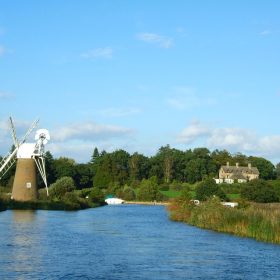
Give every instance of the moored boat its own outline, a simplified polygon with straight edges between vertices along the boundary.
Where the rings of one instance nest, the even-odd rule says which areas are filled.
[[[105,201],[108,205],[117,205],[125,203],[123,202],[125,201],[119,198],[111,197],[113,198],[106,198]]]

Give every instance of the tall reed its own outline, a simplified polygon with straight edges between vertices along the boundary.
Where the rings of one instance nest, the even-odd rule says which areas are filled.
[[[185,222],[191,225],[197,226],[201,228],[211,229],[216,231],[234,234],[240,236],[253,238],[260,241],[276,243],[280,243],[280,203],[275,203],[263,204],[257,203],[247,204],[247,207],[232,208],[228,208],[222,205],[218,199],[214,198],[203,203],[198,206],[194,206],[192,203],[180,200],[181,199],[174,200],[169,207],[170,218],[176,221]]]

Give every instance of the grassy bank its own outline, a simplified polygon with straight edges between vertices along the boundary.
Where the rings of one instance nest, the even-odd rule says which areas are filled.
[[[17,201],[9,199],[1,200],[0,198],[0,211],[3,210],[11,209],[22,210],[64,210],[69,211],[78,210],[97,207],[102,205],[99,203],[90,202],[85,199],[79,199],[75,201],[68,201],[62,200],[58,201],[50,200],[45,200],[29,201],[25,202]]]
[[[0,200],[0,212],[6,210],[7,208],[5,204]]]
[[[170,218],[175,221],[185,222],[189,224],[202,228],[214,230],[219,232],[230,233],[238,236],[254,238],[256,240],[280,244],[280,203],[260,204],[255,203],[245,204],[239,208],[227,208],[221,205],[219,200],[213,199],[201,204],[200,206],[195,206],[188,202],[177,199],[169,206]]]

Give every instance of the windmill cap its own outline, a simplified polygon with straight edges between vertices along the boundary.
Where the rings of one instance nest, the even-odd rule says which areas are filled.
[[[20,145],[17,152],[17,158],[21,158],[28,159],[32,158],[32,156],[34,152],[35,146],[37,144],[33,143],[25,143],[21,145]]]

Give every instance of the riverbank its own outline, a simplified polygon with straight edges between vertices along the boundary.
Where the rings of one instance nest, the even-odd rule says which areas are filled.
[[[124,204],[129,204],[144,205],[160,205],[167,206],[171,203],[167,202],[161,202],[153,201],[155,202],[143,201],[125,201]]]
[[[98,207],[103,205],[99,203],[88,202],[85,200],[80,199],[80,200],[74,202],[61,200],[61,201],[46,200],[28,201],[25,202],[21,201],[17,201],[9,199],[10,200],[0,200],[0,211],[11,210],[55,210],[72,211],[85,209]]]
[[[280,244],[280,203],[274,203],[264,204],[258,203],[245,204],[239,208],[229,208],[222,206],[217,199],[213,199],[198,206],[183,201],[177,200],[168,206],[171,220],[182,222],[201,228],[208,229],[220,232],[228,233],[243,237],[253,238],[260,241],[275,243]]]

